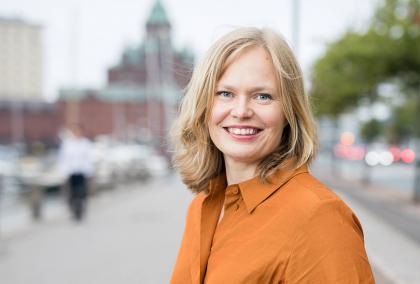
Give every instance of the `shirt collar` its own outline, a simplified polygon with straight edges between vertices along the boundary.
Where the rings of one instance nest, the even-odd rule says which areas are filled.
[[[267,181],[263,182],[258,176],[238,184],[241,192],[242,197],[248,212],[250,213],[260,204],[292,178],[299,174],[308,172],[307,165],[304,165],[295,170],[284,169],[280,169],[276,171],[267,177]]]
[[[279,169],[267,177],[267,181],[263,182],[258,176],[238,184],[240,191],[248,213],[250,213],[260,204],[292,178],[297,175],[303,173],[307,173],[308,169],[307,165],[303,165],[295,170],[285,169]],[[210,180],[209,187],[209,194],[213,195],[221,190],[225,190],[227,186],[226,175],[224,171],[223,173]]]

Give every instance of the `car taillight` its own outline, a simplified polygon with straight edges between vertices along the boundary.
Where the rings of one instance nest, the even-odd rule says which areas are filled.
[[[414,162],[415,158],[415,153],[412,149],[408,148],[407,148],[402,151],[400,156],[402,161],[408,164]]]

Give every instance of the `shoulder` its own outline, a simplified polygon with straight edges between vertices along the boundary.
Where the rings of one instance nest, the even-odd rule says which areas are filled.
[[[185,220],[184,239],[189,240],[198,234],[199,234],[199,230],[201,221],[201,212],[202,204],[206,196],[204,193],[199,193],[192,199],[189,205],[186,213]]]
[[[207,195],[203,192],[201,192],[196,195],[193,198],[190,203],[188,207],[187,214],[187,221],[195,217],[193,216],[199,216],[201,211],[202,204],[205,199]]]
[[[189,208],[189,210],[196,210],[200,208],[203,202],[207,196],[207,194],[203,192],[201,192],[195,195],[190,203]]]
[[[327,186],[311,174],[306,172],[295,175],[290,181],[288,185],[293,188],[301,194],[305,194],[309,200],[310,198],[314,202],[318,202],[320,201],[339,198],[337,194],[335,193]]]
[[[358,219],[350,207],[334,192],[328,187],[309,173],[301,173],[292,178],[285,186],[288,198],[292,202],[296,216],[299,216],[301,229],[312,226],[318,226],[327,229],[333,224],[346,224],[346,226],[339,226],[334,229],[350,229],[363,236],[362,228]]]
[[[289,182],[285,186],[284,191],[287,191],[287,194],[293,196],[295,202],[304,203],[306,209],[313,209],[324,204],[333,203],[337,203],[338,206],[342,206],[347,209],[351,210],[338,195],[329,188],[329,187],[307,172],[301,173],[291,178]]]
[[[324,283],[339,283],[344,279],[349,279],[349,283],[373,283],[371,270],[364,246],[364,240],[362,226],[354,213],[337,194],[333,192],[325,185],[312,176],[306,173],[295,177],[289,184],[289,191],[293,198],[301,198],[294,203],[301,209],[297,211],[298,218],[292,242],[292,246],[287,273],[289,279],[298,279],[302,282],[320,281]],[[303,273],[311,268],[310,273]]]

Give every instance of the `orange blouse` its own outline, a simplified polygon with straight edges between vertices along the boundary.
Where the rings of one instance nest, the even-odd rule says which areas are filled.
[[[350,208],[334,193],[308,173],[307,167],[304,166],[293,172],[280,170],[268,178],[268,182],[264,183],[257,177],[239,184],[227,186],[225,175],[211,180],[208,194],[200,193],[193,199],[188,210],[184,235],[171,279],[172,284],[203,283],[216,284],[261,283],[375,283],[364,246],[363,231],[359,221]],[[218,221],[222,206],[225,214],[218,225]]]

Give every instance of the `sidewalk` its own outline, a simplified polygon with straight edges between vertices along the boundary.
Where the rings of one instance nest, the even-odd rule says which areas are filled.
[[[119,283],[129,284],[140,283],[151,284],[168,283],[183,231],[186,210],[192,196],[184,187],[177,176],[173,175],[141,183],[134,183],[101,193],[90,200],[87,217],[82,223],[76,223],[71,219],[67,210],[56,211],[55,215],[18,230],[14,229],[0,239],[0,267],[1,283],[20,284],[32,283],[37,284],[75,284],[98,283],[104,284]]]
[[[394,191],[373,185],[366,186],[357,181],[351,180],[342,180],[332,177],[325,168],[315,163],[313,173],[321,180],[327,184],[342,197],[345,201],[353,210],[361,221],[364,231],[366,249],[371,263],[377,272],[378,283],[409,284],[420,284],[420,206],[411,204],[406,197],[398,194]]]

